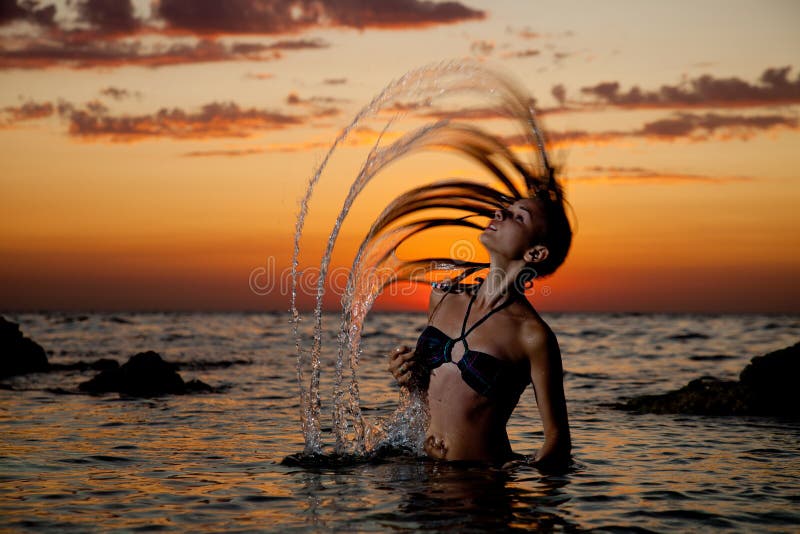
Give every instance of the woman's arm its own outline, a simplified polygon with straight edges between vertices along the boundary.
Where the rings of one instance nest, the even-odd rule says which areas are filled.
[[[422,375],[423,371],[416,360],[414,351],[409,347],[404,345],[395,348],[389,355],[389,364],[388,369],[401,387],[406,387],[412,390],[419,390],[423,391],[427,389],[427,381]],[[435,286],[430,293],[428,314],[430,323],[433,317],[447,292]]]
[[[548,328],[537,324],[525,333],[524,343],[529,358],[532,383],[545,437],[544,443],[534,457],[534,463],[543,466],[564,466],[569,462],[571,450],[571,439],[563,383],[563,371],[560,350],[555,334]]]

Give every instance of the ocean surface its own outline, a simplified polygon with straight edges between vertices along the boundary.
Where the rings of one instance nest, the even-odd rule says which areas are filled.
[[[2,382],[14,390],[0,390],[0,526],[1,530],[74,532],[147,530],[251,532],[256,531],[532,531],[714,531],[797,532],[800,528],[800,421],[796,418],[638,415],[612,409],[609,405],[625,397],[674,389],[703,374],[734,379],[751,357],[790,345],[800,340],[800,315],[544,314],[561,342],[575,463],[570,471],[555,477],[525,466],[507,470],[457,466],[406,456],[309,468],[281,465],[283,458],[303,451],[293,342],[288,314],[248,313],[119,313],[113,314],[5,313],[48,351],[52,364],[113,357],[123,363],[134,353],[153,349],[169,360],[183,363],[183,379],[200,378],[220,392],[143,399],[77,394],[77,385],[97,372],[62,371],[18,377]],[[422,314],[373,313],[366,324],[359,378],[363,411],[372,420],[391,414],[399,392],[387,370],[385,354],[398,343],[413,344],[426,319]],[[542,442],[542,430],[530,386],[508,426],[514,451],[531,455]],[[322,381],[323,410],[329,414],[337,320],[326,331]],[[236,360],[251,362],[216,367],[207,362]]]

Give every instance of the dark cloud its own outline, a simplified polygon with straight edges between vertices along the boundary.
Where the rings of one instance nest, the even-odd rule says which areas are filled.
[[[132,97],[141,98],[141,93],[137,91],[133,92],[126,89],[110,86],[100,90],[100,94],[107,97],[111,98],[115,100],[124,100]]]
[[[0,109],[0,128],[9,128],[20,122],[40,119],[48,117],[54,114],[55,110],[55,106],[49,102],[42,102],[28,101],[19,106],[10,106]]]
[[[40,7],[36,2],[29,0],[18,1],[14,0],[0,0],[0,25],[6,24],[19,21],[25,21],[44,26],[49,26],[53,24],[56,11],[56,7],[51,5]]]
[[[119,32],[131,32],[140,26],[140,21],[135,18],[133,14],[133,7],[130,0],[85,0],[78,4],[78,9],[82,18],[94,27],[105,31],[114,33]]]
[[[94,100],[86,103],[86,110],[95,115],[104,115],[108,113],[109,109],[106,105],[98,100]]]
[[[791,66],[777,68],[767,68],[760,77],[758,83],[751,83],[735,77],[719,78],[706,74],[677,85],[663,85],[657,90],[642,90],[637,85],[625,91],[621,90],[619,82],[604,82],[591,86],[581,88],[582,93],[593,97],[604,104],[632,108],[708,107],[748,107],[755,106],[800,103],[800,73],[793,81],[788,76]]]
[[[547,131],[547,142],[552,146],[575,145],[599,145],[638,140],[657,142],[685,141],[692,142],[700,142],[712,140],[748,139],[762,132],[778,129],[800,130],[800,122],[797,117],[784,115],[760,115],[756,116],[736,115],[678,113],[673,116],[645,123],[640,129],[631,130],[585,131],[587,130]],[[502,140],[511,146],[521,147],[527,145],[528,141],[524,136],[505,136]]]
[[[298,0],[292,3],[281,0],[226,0],[222,2],[215,0],[161,0],[158,13],[172,29],[202,34],[275,34],[293,32],[319,26],[340,26],[358,28],[378,27],[389,28],[421,27],[431,25],[454,23],[486,17],[484,11],[474,10],[454,1],[434,2],[423,0],[384,0],[373,2],[362,0]]]
[[[726,136],[732,135],[745,138],[749,137],[759,130],[769,130],[781,127],[792,129],[798,129],[798,117],[779,115],[760,115],[756,116],[734,115],[724,115],[713,113],[700,114],[684,113],[677,113],[675,116],[646,123],[638,133],[647,137],[657,137],[671,139],[697,134],[713,134],[721,130]]]
[[[267,46],[267,49],[274,50],[292,50],[328,48],[330,45],[325,41],[321,39],[297,39],[293,40],[280,40]]]
[[[337,115],[342,111],[336,105],[342,103],[348,102],[348,100],[338,98],[322,96],[314,96],[307,98],[302,98],[295,92],[291,92],[286,99],[286,103],[291,106],[303,106],[310,110],[310,112],[315,118],[332,117]]]
[[[57,3],[32,0],[0,0],[0,25],[23,21],[35,23],[39,27],[27,35],[0,36],[0,69],[64,66],[70,68],[88,68],[133,65],[152,67],[204,62],[248,60],[261,61],[282,58],[282,52],[327,48],[329,44],[319,39],[285,39],[270,44],[247,42],[225,44],[213,38],[218,35],[283,35],[324,27],[354,27],[414,28],[485,18],[485,12],[469,8],[456,1],[436,2],[424,0],[385,0],[373,2],[365,0],[152,0],[153,12],[146,20],[138,17],[131,0],[69,0]],[[201,36],[199,42],[187,44],[180,36]]]
[[[144,115],[126,115],[114,116],[108,115],[107,110],[88,105],[81,109],[66,105],[62,108],[69,121],[69,135],[86,140],[105,140],[113,142],[134,142],[152,138],[195,139],[226,137],[248,137],[265,130],[277,130],[301,124],[305,121],[304,117],[289,115],[278,112],[252,108],[244,109],[233,103],[215,103],[204,105],[198,112],[189,112],[176,108],[171,109],[163,108],[156,113]]]
[[[551,93],[561,106],[565,105],[566,99],[566,90],[563,84],[557,84],[551,88]]]
[[[22,48],[0,48],[0,69],[25,69],[59,67],[82,69],[97,67],[116,67],[133,65],[147,67],[160,67],[174,65],[238,60],[257,61],[266,61],[279,58],[281,54],[274,44],[252,44],[236,43],[229,46],[214,40],[203,40],[193,44],[175,43],[165,47],[144,47],[140,41],[92,41],[77,43],[45,43],[33,42]]]

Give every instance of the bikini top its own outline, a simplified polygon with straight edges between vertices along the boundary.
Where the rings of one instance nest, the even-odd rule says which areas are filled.
[[[470,300],[463,322],[460,336],[454,339],[430,324],[422,332],[417,343],[416,352],[420,362],[429,372],[447,362],[452,362],[452,349],[456,342],[461,341],[464,346],[464,355],[455,363],[459,369],[464,382],[481,395],[489,398],[508,397],[517,399],[530,381],[529,373],[521,370],[513,364],[486,353],[469,349],[466,337],[492,315],[510,304],[511,299],[491,310],[468,329],[466,328],[472,305],[477,295],[477,289]]]

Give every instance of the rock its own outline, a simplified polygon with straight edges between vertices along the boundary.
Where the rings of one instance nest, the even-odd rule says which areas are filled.
[[[0,379],[16,375],[38,372],[49,371],[49,365],[45,351],[41,346],[29,338],[23,336],[18,324],[8,321],[4,317],[0,317]]]
[[[146,397],[167,394],[179,394],[204,391],[213,391],[212,387],[198,380],[193,380],[188,383],[184,382],[182,378],[177,372],[174,364],[164,361],[160,355],[153,351],[147,351],[133,356],[122,366],[105,370],[90,380],[79,384],[79,390],[94,393],[117,392],[133,396]]]
[[[50,371],[71,371],[75,370],[79,371],[96,370],[100,371],[119,368],[119,364],[116,360],[107,358],[102,358],[92,361],[83,361],[83,360],[71,363],[54,363],[50,364]]]
[[[647,413],[676,413],[710,415],[800,415],[800,388],[795,384],[800,370],[800,342],[793,346],[753,358],[741,373],[739,381],[724,381],[711,377],[703,377],[693,380],[678,390],[659,395],[648,395],[636,397],[614,406],[621,409]]]
[[[220,368],[227,368],[234,365],[252,364],[252,360],[236,359],[234,360],[197,360],[175,363],[177,369],[182,370],[206,370]]]
[[[214,392],[215,390],[212,386],[198,379],[194,379],[185,383],[185,392]]]
[[[740,382],[752,395],[753,409],[755,413],[796,414],[800,413],[800,387],[797,382],[800,377],[800,342],[795,345],[753,358],[740,374]]]

